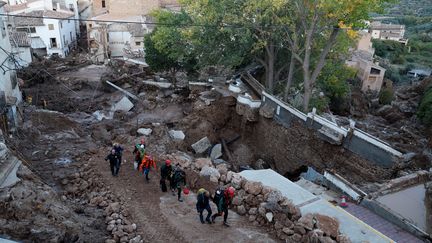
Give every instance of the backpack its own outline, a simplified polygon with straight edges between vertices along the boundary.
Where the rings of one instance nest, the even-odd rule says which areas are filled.
[[[176,169],[174,173],[174,177],[173,178],[175,182],[179,182],[183,180],[185,177],[185,173],[184,171],[180,169]]]
[[[224,196],[224,190],[222,188],[218,188],[215,192],[215,194],[213,198],[213,202],[217,205],[219,204],[220,200],[222,200]]]

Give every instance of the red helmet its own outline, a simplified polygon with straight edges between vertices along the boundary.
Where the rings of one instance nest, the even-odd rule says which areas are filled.
[[[145,139],[143,138],[141,138],[141,144],[144,144],[145,143]]]
[[[171,165],[171,161],[170,160],[166,160],[166,165],[169,166]]]
[[[230,197],[234,197],[235,189],[234,187],[230,186],[227,190],[227,192]]]
[[[184,194],[187,195],[188,195],[190,191],[189,190],[188,188],[184,188],[183,191]]]

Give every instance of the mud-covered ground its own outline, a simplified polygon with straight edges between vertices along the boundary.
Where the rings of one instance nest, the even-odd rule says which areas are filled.
[[[116,112],[112,119],[97,120],[94,112],[107,110],[123,96],[121,92],[108,88],[100,80],[113,74],[112,67],[88,65],[72,71],[58,72],[43,82],[31,81],[24,89],[27,95],[32,97],[32,103],[24,108],[24,124],[16,135],[7,141],[10,148],[34,173],[34,177],[50,189],[53,196],[65,211],[71,210],[75,224],[72,231],[67,231],[54,241],[109,242],[141,242],[190,242],[194,241],[269,242],[274,241],[274,236],[266,233],[264,229],[253,226],[239,216],[232,214],[233,228],[227,229],[219,225],[201,225],[194,210],[192,194],[182,205],[170,195],[161,193],[159,187],[158,172],[152,170],[150,183],[146,183],[141,175],[132,169],[132,148],[141,138],[137,133],[137,128],[151,128],[153,133],[145,138],[149,153],[155,157],[159,167],[167,155],[180,151],[185,152],[193,159],[194,155],[191,145],[206,135],[213,144],[227,140],[231,158],[225,152],[222,158],[228,162],[233,170],[237,170],[241,164],[256,167],[256,161],[262,159],[269,166],[282,174],[295,170],[302,165],[311,166],[318,170],[332,169],[355,183],[378,182],[392,177],[392,169],[383,169],[373,165],[350,152],[317,139],[313,132],[296,125],[288,129],[262,117],[257,123],[242,124],[242,118],[236,114],[235,107],[236,103],[233,97],[223,97],[215,91],[210,91],[217,99],[209,105],[199,98],[204,88],[193,90],[162,90],[142,84],[143,76],[123,77],[116,83],[139,97],[139,101],[134,101],[134,108],[128,112]],[[56,227],[63,226],[63,221],[47,221],[45,227],[52,230],[47,233],[34,236],[31,218],[27,224],[21,224],[24,233],[13,233],[14,224],[21,216],[9,213],[0,215],[0,220],[6,220],[8,227],[0,227],[0,233],[17,240],[32,241],[50,241],[55,235]],[[107,163],[104,159],[115,141],[126,147],[119,177],[112,177]],[[175,141],[168,135],[171,129],[182,130],[186,135],[185,141]],[[197,176],[191,173],[189,180],[193,189],[196,184]],[[0,205],[0,210],[19,210],[8,204]],[[32,200],[22,201],[28,208],[37,207]],[[45,211],[34,211],[40,218],[49,217]],[[118,66],[124,70],[136,70],[136,67]],[[74,233],[80,224],[85,226],[80,233]],[[20,187],[28,182],[24,180],[16,186]],[[203,183],[209,187],[217,186]],[[96,236],[89,240],[89,235]],[[119,215],[121,223],[117,222]]]

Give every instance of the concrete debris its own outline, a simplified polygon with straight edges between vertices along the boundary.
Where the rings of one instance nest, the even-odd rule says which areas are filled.
[[[207,136],[205,137],[196,142],[197,143],[192,144],[192,148],[194,149],[195,153],[200,154],[204,153],[211,147],[211,143]]]
[[[98,121],[102,121],[104,119],[109,119],[109,120],[113,119],[114,115],[114,112],[110,111],[106,112],[107,111],[95,111],[93,114],[93,115]]]
[[[132,102],[126,97],[125,96],[113,106],[111,110],[114,111],[123,111],[127,112],[131,110],[134,106]]]
[[[148,136],[152,133],[153,130],[149,128],[141,128],[137,130],[137,133],[141,135]]]
[[[123,89],[112,83],[108,81],[106,81],[106,83],[118,90],[120,91],[131,98],[135,100],[139,100],[139,98],[131,93]]]
[[[210,156],[212,160],[213,161],[221,157],[222,157],[222,146],[221,144],[217,144],[212,148]]]
[[[184,135],[183,131],[177,130],[170,130],[169,133],[170,137],[175,140],[179,140],[181,141],[185,139],[185,133]]]
[[[147,80],[143,81],[141,81],[145,84],[158,87],[158,88],[162,88],[166,89],[171,88],[172,84],[167,82],[158,82]]]
[[[267,212],[269,213],[265,213],[267,214],[265,215],[268,222],[272,222],[273,220],[273,213],[271,212]]]

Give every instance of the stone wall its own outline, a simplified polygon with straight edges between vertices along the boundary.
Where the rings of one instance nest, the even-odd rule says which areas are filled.
[[[301,215],[300,209],[293,204],[291,200],[283,196],[280,191],[263,185],[259,182],[248,181],[239,174],[229,170],[229,165],[224,163],[214,166],[210,158],[199,158],[195,159],[179,154],[173,154],[167,156],[190,173],[199,174],[199,178],[189,179],[188,183],[192,189],[197,189],[203,187],[213,193],[218,184],[220,187],[227,188],[232,185],[236,190],[232,203],[232,209],[240,215],[247,217],[251,224],[258,226],[266,227],[270,233],[276,236],[279,240],[290,242],[351,242],[348,237],[339,233],[339,224],[337,220],[327,216],[316,214]]]

